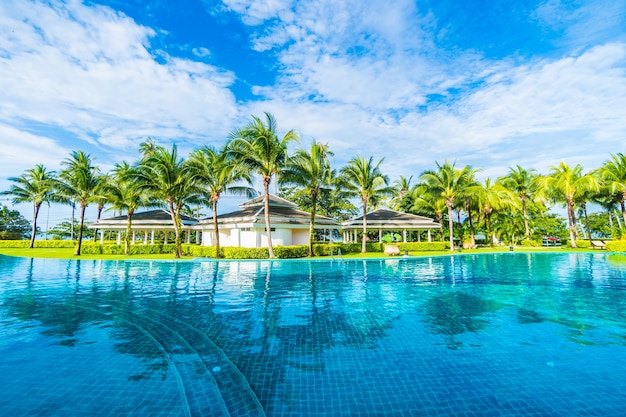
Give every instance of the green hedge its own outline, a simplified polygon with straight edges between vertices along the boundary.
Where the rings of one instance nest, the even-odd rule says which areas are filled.
[[[313,251],[315,256],[330,256],[332,251],[332,255],[334,256],[338,255],[340,249],[342,254],[355,253],[360,253],[362,248],[362,243],[335,243],[331,244],[325,243],[321,243],[319,244],[313,244]],[[367,252],[383,252],[383,244],[375,242],[377,243],[367,243],[366,248]]]
[[[263,248],[252,248],[230,247],[223,247],[223,257],[226,259],[265,259],[269,258],[269,253],[267,247]]]
[[[606,247],[608,251],[615,252],[626,252],[626,240],[617,240],[613,241],[607,241],[606,243]]]
[[[406,251],[414,252],[433,251],[444,251],[450,249],[449,242],[407,242],[403,243],[398,243],[397,245],[401,252]]]
[[[531,240],[525,239],[520,242],[520,246],[525,247],[540,247],[542,246],[541,242],[539,242],[535,240]]]
[[[82,244],[81,253],[86,254],[120,255],[124,255],[124,245],[110,244],[102,244],[90,242]],[[140,244],[142,245],[131,245],[129,248],[129,255],[142,255],[165,254],[174,253],[175,245],[171,244],[164,245],[162,244],[146,245]]]
[[[308,256],[308,245],[295,245],[291,246],[278,246],[273,248],[275,256],[281,259],[302,258]]]
[[[216,258],[216,250],[215,246],[206,246],[187,244],[182,245],[183,252],[191,256],[198,257]],[[223,257],[224,251],[223,246],[220,251]]]
[[[77,241],[73,240],[35,240],[34,245],[35,248],[75,248],[77,245]],[[28,240],[0,240],[0,248],[28,248],[30,241]]]
[[[589,240],[582,240],[576,239],[575,241],[576,243],[576,247],[582,249],[587,249],[591,247],[591,244]]]

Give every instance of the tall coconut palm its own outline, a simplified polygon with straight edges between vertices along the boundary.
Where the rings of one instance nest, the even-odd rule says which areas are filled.
[[[515,195],[501,184],[497,182],[493,182],[490,178],[486,178],[485,183],[477,193],[477,200],[485,222],[486,233],[490,240],[490,245],[493,246],[495,238],[491,225],[491,218],[494,212],[495,211],[502,210],[515,211],[517,204]]]
[[[106,202],[110,204],[110,209],[126,212],[127,222],[124,244],[124,254],[128,256],[130,247],[132,230],[132,218],[137,208],[155,205],[150,203],[149,195],[140,189],[140,183],[136,181],[137,173],[137,168],[130,166],[126,161],[116,164],[112,172],[111,180],[104,183],[101,188],[103,196],[106,196]]]
[[[454,251],[453,228],[453,209],[455,205],[455,199],[461,196],[467,181],[467,177],[469,172],[467,168],[462,170],[455,168],[455,164],[446,161],[442,164],[436,163],[438,170],[429,170],[422,173],[420,179],[426,186],[429,192],[444,199],[448,213],[449,236],[450,250]]]
[[[227,193],[237,195],[244,195],[252,198],[256,193],[252,186],[251,171],[245,166],[231,158],[226,147],[219,150],[213,147],[207,146],[192,152],[188,158],[189,173],[202,189],[212,207],[215,238],[216,257],[221,258],[220,248],[217,205],[222,194]]]
[[[458,212],[460,218],[461,207],[467,212],[467,219],[469,227],[470,237],[470,247],[474,247],[476,243],[475,239],[474,212],[480,211],[478,198],[481,190],[482,190],[482,185],[476,178],[476,174],[482,170],[470,167],[472,166],[467,165],[462,169],[465,173],[465,179],[459,197],[460,202]],[[459,218],[459,224],[461,221]]]
[[[311,147],[310,151],[302,150],[297,150],[293,156],[288,160],[280,179],[280,184],[295,184],[304,188],[309,194],[311,198],[311,213],[309,229],[309,256],[313,257],[313,249],[315,221],[318,197],[321,191],[330,187],[333,179],[333,174],[328,157],[334,155],[328,150],[328,146],[320,143],[313,143]]]
[[[589,191],[598,191],[600,188],[600,181],[596,176],[589,174],[583,174],[583,168],[579,163],[572,168],[563,161],[557,166],[551,167],[549,174],[545,176],[538,177],[537,181],[538,189],[538,196],[551,201],[563,203],[566,205],[568,217],[568,223],[570,234],[570,239],[572,247],[576,248],[576,224],[575,203],[583,194]]]
[[[260,175],[262,179],[264,194],[264,207],[268,250],[270,258],[274,258],[271,236],[271,228],[269,212],[269,189],[272,177],[278,175],[284,166],[288,157],[287,148],[289,143],[300,140],[295,130],[288,131],[280,140],[277,131],[277,124],[274,116],[266,112],[264,122],[260,117],[253,116],[251,121],[242,128],[230,133],[229,154]]]
[[[412,188],[411,183],[413,176],[409,177],[401,176],[393,183],[393,193],[392,198],[390,202],[391,206],[394,210],[399,210],[406,195],[408,195]]]
[[[30,239],[29,248],[33,248],[37,230],[37,220],[41,205],[47,203],[58,201],[58,194],[56,194],[59,187],[59,183],[54,171],[47,171],[43,164],[38,164],[33,168],[26,171],[18,177],[12,177],[8,179],[15,183],[6,191],[2,194],[13,195],[12,204],[28,203],[29,202],[33,204],[33,213],[32,230]]]
[[[344,180],[344,185],[347,192],[351,195],[360,198],[363,210],[362,252],[366,253],[367,222],[368,204],[374,203],[382,197],[392,194],[392,189],[389,185],[389,180],[387,176],[382,174],[380,167],[385,158],[381,159],[374,165],[372,156],[368,159],[362,157],[354,156],[340,172]]]
[[[428,188],[423,184],[419,184],[414,186],[409,194],[412,204],[410,212],[419,215],[425,215],[429,217],[435,217],[439,223],[440,239],[443,243],[444,239],[443,220],[443,213],[447,210],[446,206],[445,199],[441,197],[428,192]]]
[[[610,193],[614,193],[619,195],[619,202],[624,223],[625,225],[626,223],[626,157],[623,153],[618,153],[611,156],[611,160],[606,161],[599,169],[598,172],[604,182]]]
[[[178,156],[177,148],[174,144],[170,151],[159,145],[151,149],[150,153],[144,154],[140,164],[137,169],[136,179],[140,190],[150,193],[152,197],[165,203],[171,216],[175,234],[175,258],[181,258],[182,251],[181,228],[182,230],[181,209],[200,191],[189,171],[188,165],[183,158]]]
[[[78,203],[80,207],[80,217],[77,246],[74,255],[80,256],[81,251],[85,212],[89,204],[97,200],[97,190],[102,177],[99,174],[99,169],[93,165],[93,160],[91,156],[81,151],[74,151],[69,158],[66,158],[61,164],[66,167],[60,172],[60,177],[64,184],[64,193],[66,197],[74,203]]]
[[[531,169],[527,170],[519,165],[515,167],[510,167],[507,175],[497,180],[508,189],[517,194],[521,204],[525,230],[525,239],[530,239],[530,233],[529,218],[527,208],[528,201],[533,199],[536,186],[534,179],[536,178],[535,170]]]

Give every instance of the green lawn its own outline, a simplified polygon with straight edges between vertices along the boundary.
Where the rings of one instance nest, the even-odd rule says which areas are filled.
[[[121,255],[103,255],[89,254],[78,257],[74,256],[74,248],[0,248],[0,255],[40,258],[75,259],[94,260],[132,260],[136,259],[163,260],[175,260],[173,254],[169,254],[133,255],[129,256]],[[530,247],[515,247],[514,252],[551,252],[555,253],[572,252],[589,252],[591,249],[574,249],[567,247],[534,248]],[[499,246],[501,247],[471,249],[452,252],[456,254],[493,253],[498,253],[509,252],[509,246]],[[386,258],[385,254],[381,252],[369,253],[346,254],[342,255],[342,259]],[[409,256],[442,256],[451,254],[451,251],[423,251],[419,252],[409,252]],[[189,260],[194,257],[186,256],[179,259],[182,260]],[[330,257],[320,257],[319,259],[330,259]]]
[[[79,256],[74,256],[75,248],[0,248],[0,255],[27,257],[38,258],[78,259],[89,260],[122,260],[127,259],[131,260],[138,259],[163,260],[174,260],[174,254],[131,255],[133,256],[117,255],[107,255],[87,254]],[[183,257],[182,260],[187,260],[192,259],[192,257]]]

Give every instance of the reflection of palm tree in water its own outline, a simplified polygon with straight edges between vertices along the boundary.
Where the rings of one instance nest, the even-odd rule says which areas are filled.
[[[485,327],[488,321],[483,315],[496,310],[498,306],[494,302],[472,295],[456,291],[432,298],[426,304],[426,319],[433,333],[447,336],[447,347],[451,349],[458,349],[464,344],[460,341],[456,340],[456,336],[468,332],[476,332]]]

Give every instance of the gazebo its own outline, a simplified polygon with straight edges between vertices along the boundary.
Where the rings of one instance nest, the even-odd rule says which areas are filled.
[[[164,243],[167,243],[167,232],[174,232],[174,227],[170,213],[162,209],[158,209],[148,211],[135,213],[132,217],[132,242],[134,243],[137,236],[143,235],[143,244],[154,244],[156,232],[165,232],[165,238]],[[128,219],[126,215],[121,215],[100,220],[88,226],[93,229],[97,229],[100,233],[100,243],[104,242],[105,233],[111,231],[116,232],[116,238],[117,244],[121,244],[121,234],[126,231]],[[198,223],[197,219],[181,214],[182,231],[186,234],[185,241],[190,243],[192,227]],[[196,244],[200,241],[199,232],[196,235]]]
[[[419,232],[427,231],[427,242],[432,242],[431,229],[440,229],[440,224],[427,217],[412,214],[400,212],[386,208],[381,208],[366,214],[367,231],[378,231],[379,242],[383,240],[383,236],[384,232],[397,232],[401,233],[403,243],[407,241],[407,232],[415,231]],[[358,238],[357,233],[363,230],[363,216],[359,216],[346,221],[342,223],[343,235],[343,241],[347,243],[354,243],[358,242]],[[421,241],[420,233],[418,233],[418,241]]]

